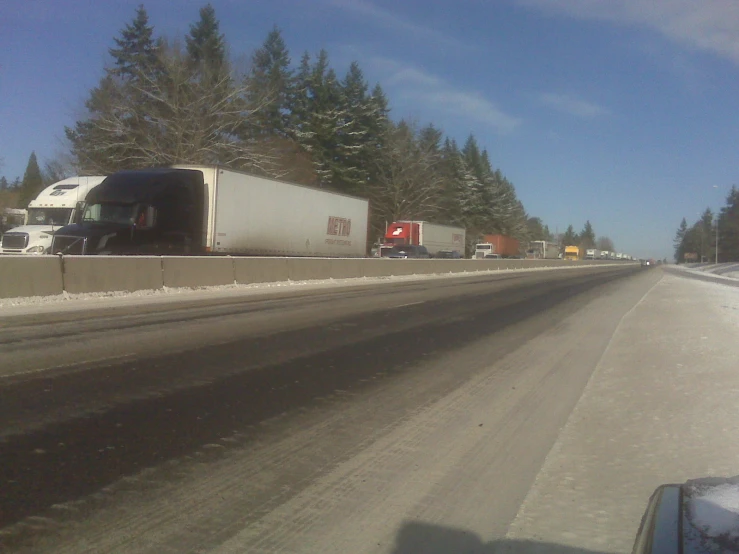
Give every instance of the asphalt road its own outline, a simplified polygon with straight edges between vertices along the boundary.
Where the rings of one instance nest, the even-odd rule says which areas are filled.
[[[3,318],[0,327],[0,551],[53,552],[431,552],[429,543],[461,545],[465,529],[491,541],[501,541],[623,315],[636,304],[662,273],[657,269],[602,267],[383,284],[148,306],[144,305]],[[468,545],[471,551],[489,552],[489,543]]]

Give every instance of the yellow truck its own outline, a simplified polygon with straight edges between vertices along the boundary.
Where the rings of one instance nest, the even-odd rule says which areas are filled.
[[[569,260],[576,261],[580,259],[580,251],[579,247],[575,246],[566,246],[564,252],[564,259]]]

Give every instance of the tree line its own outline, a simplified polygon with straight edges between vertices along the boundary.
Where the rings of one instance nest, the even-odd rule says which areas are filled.
[[[706,208],[697,220],[689,226],[686,218],[683,218],[678,228],[674,241],[674,255],[676,263],[709,261],[728,262],[739,262],[739,189],[734,185],[726,198],[725,204],[720,210],[717,217],[710,208]]]
[[[31,200],[36,197],[43,188],[66,177],[67,173],[58,160],[53,160],[46,163],[43,171],[39,166],[35,151],[30,154],[22,180],[19,176],[10,181],[4,176],[0,176],[0,209],[11,207],[26,207]]]
[[[533,240],[544,240],[556,242],[563,248],[566,246],[578,246],[581,250],[588,249],[596,249],[611,252],[615,251],[615,247],[611,238],[606,236],[597,237],[590,220],[586,221],[581,232],[577,233],[571,223],[567,228],[565,232],[557,235],[551,233],[548,226],[542,224],[540,218],[530,218],[528,222],[530,234],[534,236],[542,237]]]
[[[471,244],[482,234],[505,234],[522,240],[546,240],[552,235],[539,218],[529,218],[512,182],[493,164],[489,154],[471,134],[461,145],[434,125],[391,119],[388,99],[379,83],[371,87],[357,62],[352,62],[342,76],[331,66],[328,52],[303,53],[295,65],[279,28],[271,29],[262,45],[251,54],[249,68],[240,68],[227,54],[230,49],[211,4],[204,6],[184,38],[157,35],[143,4],[137,8],[133,20],[125,25],[109,50],[110,60],[98,85],[88,93],[85,116],[64,131],[69,144],[70,174],[108,174],[119,170],[184,163],[222,165],[235,169],[369,198],[374,238],[382,234],[387,223],[401,219],[417,219],[464,226]],[[40,188],[38,179],[26,186],[26,177],[17,185],[26,204]],[[61,166],[55,161],[46,173]]]

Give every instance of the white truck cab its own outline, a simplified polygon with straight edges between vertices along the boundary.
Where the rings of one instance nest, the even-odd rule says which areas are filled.
[[[479,243],[475,245],[475,249],[473,259],[484,259],[490,257],[495,253],[495,249],[493,243]],[[501,256],[495,256],[499,258]]]
[[[47,253],[51,246],[53,234],[57,229],[74,222],[77,204],[84,201],[88,192],[104,180],[106,176],[95,176],[81,177],[75,176],[60,181],[49,186],[40,193],[37,198],[30,202],[27,211],[25,225],[14,228],[3,235],[0,245],[0,254],[29,255],[37,255]]]

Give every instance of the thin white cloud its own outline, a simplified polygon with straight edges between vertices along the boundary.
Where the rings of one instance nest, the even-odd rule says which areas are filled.
[[[401,85],[404,86],[414,85],[423,86],[441,86],[442,80],[438,77],[430,74],[420,69],[397,61],[392,59],[380,57],[371,57],[370,62],[374,69],[385,76],[383,84],[387,86]]]
[[[606,109],[598,105],[567,94],[549,93],[540,93],[537,98],[539,102],[564,113],[583,118],[593,118],[609,113]]]
[[[414,21],[364,0],[328,0],[329,4],[333,6],[362,17],[371,19],[383,27],[411,35],[415,38],[429,41],[433,44],[457,48],[467,46],[462,42],[436,29],[422,25]]]
[[[382,75],[381,81],[385,87],[393,88],[398,97],[418,105],[422,105],[436,112],[442,112],[469,120],[486,124],[503,134],[515,130],[521,123],[520,119],[504,112],[491,101],[478,92],[461,90],[452,86],[441,78],[415,67],[387,58],[374,57],[368,61],[375,72]]]
[[[540,9],[552,13],[563,13],[573,17],[588,19],[594,19],[645,26],[656,30],[668,38],[693,48],[712,52],[739,64],[739,1],[734,0],[542,0],[517,0],[519,4]]]

